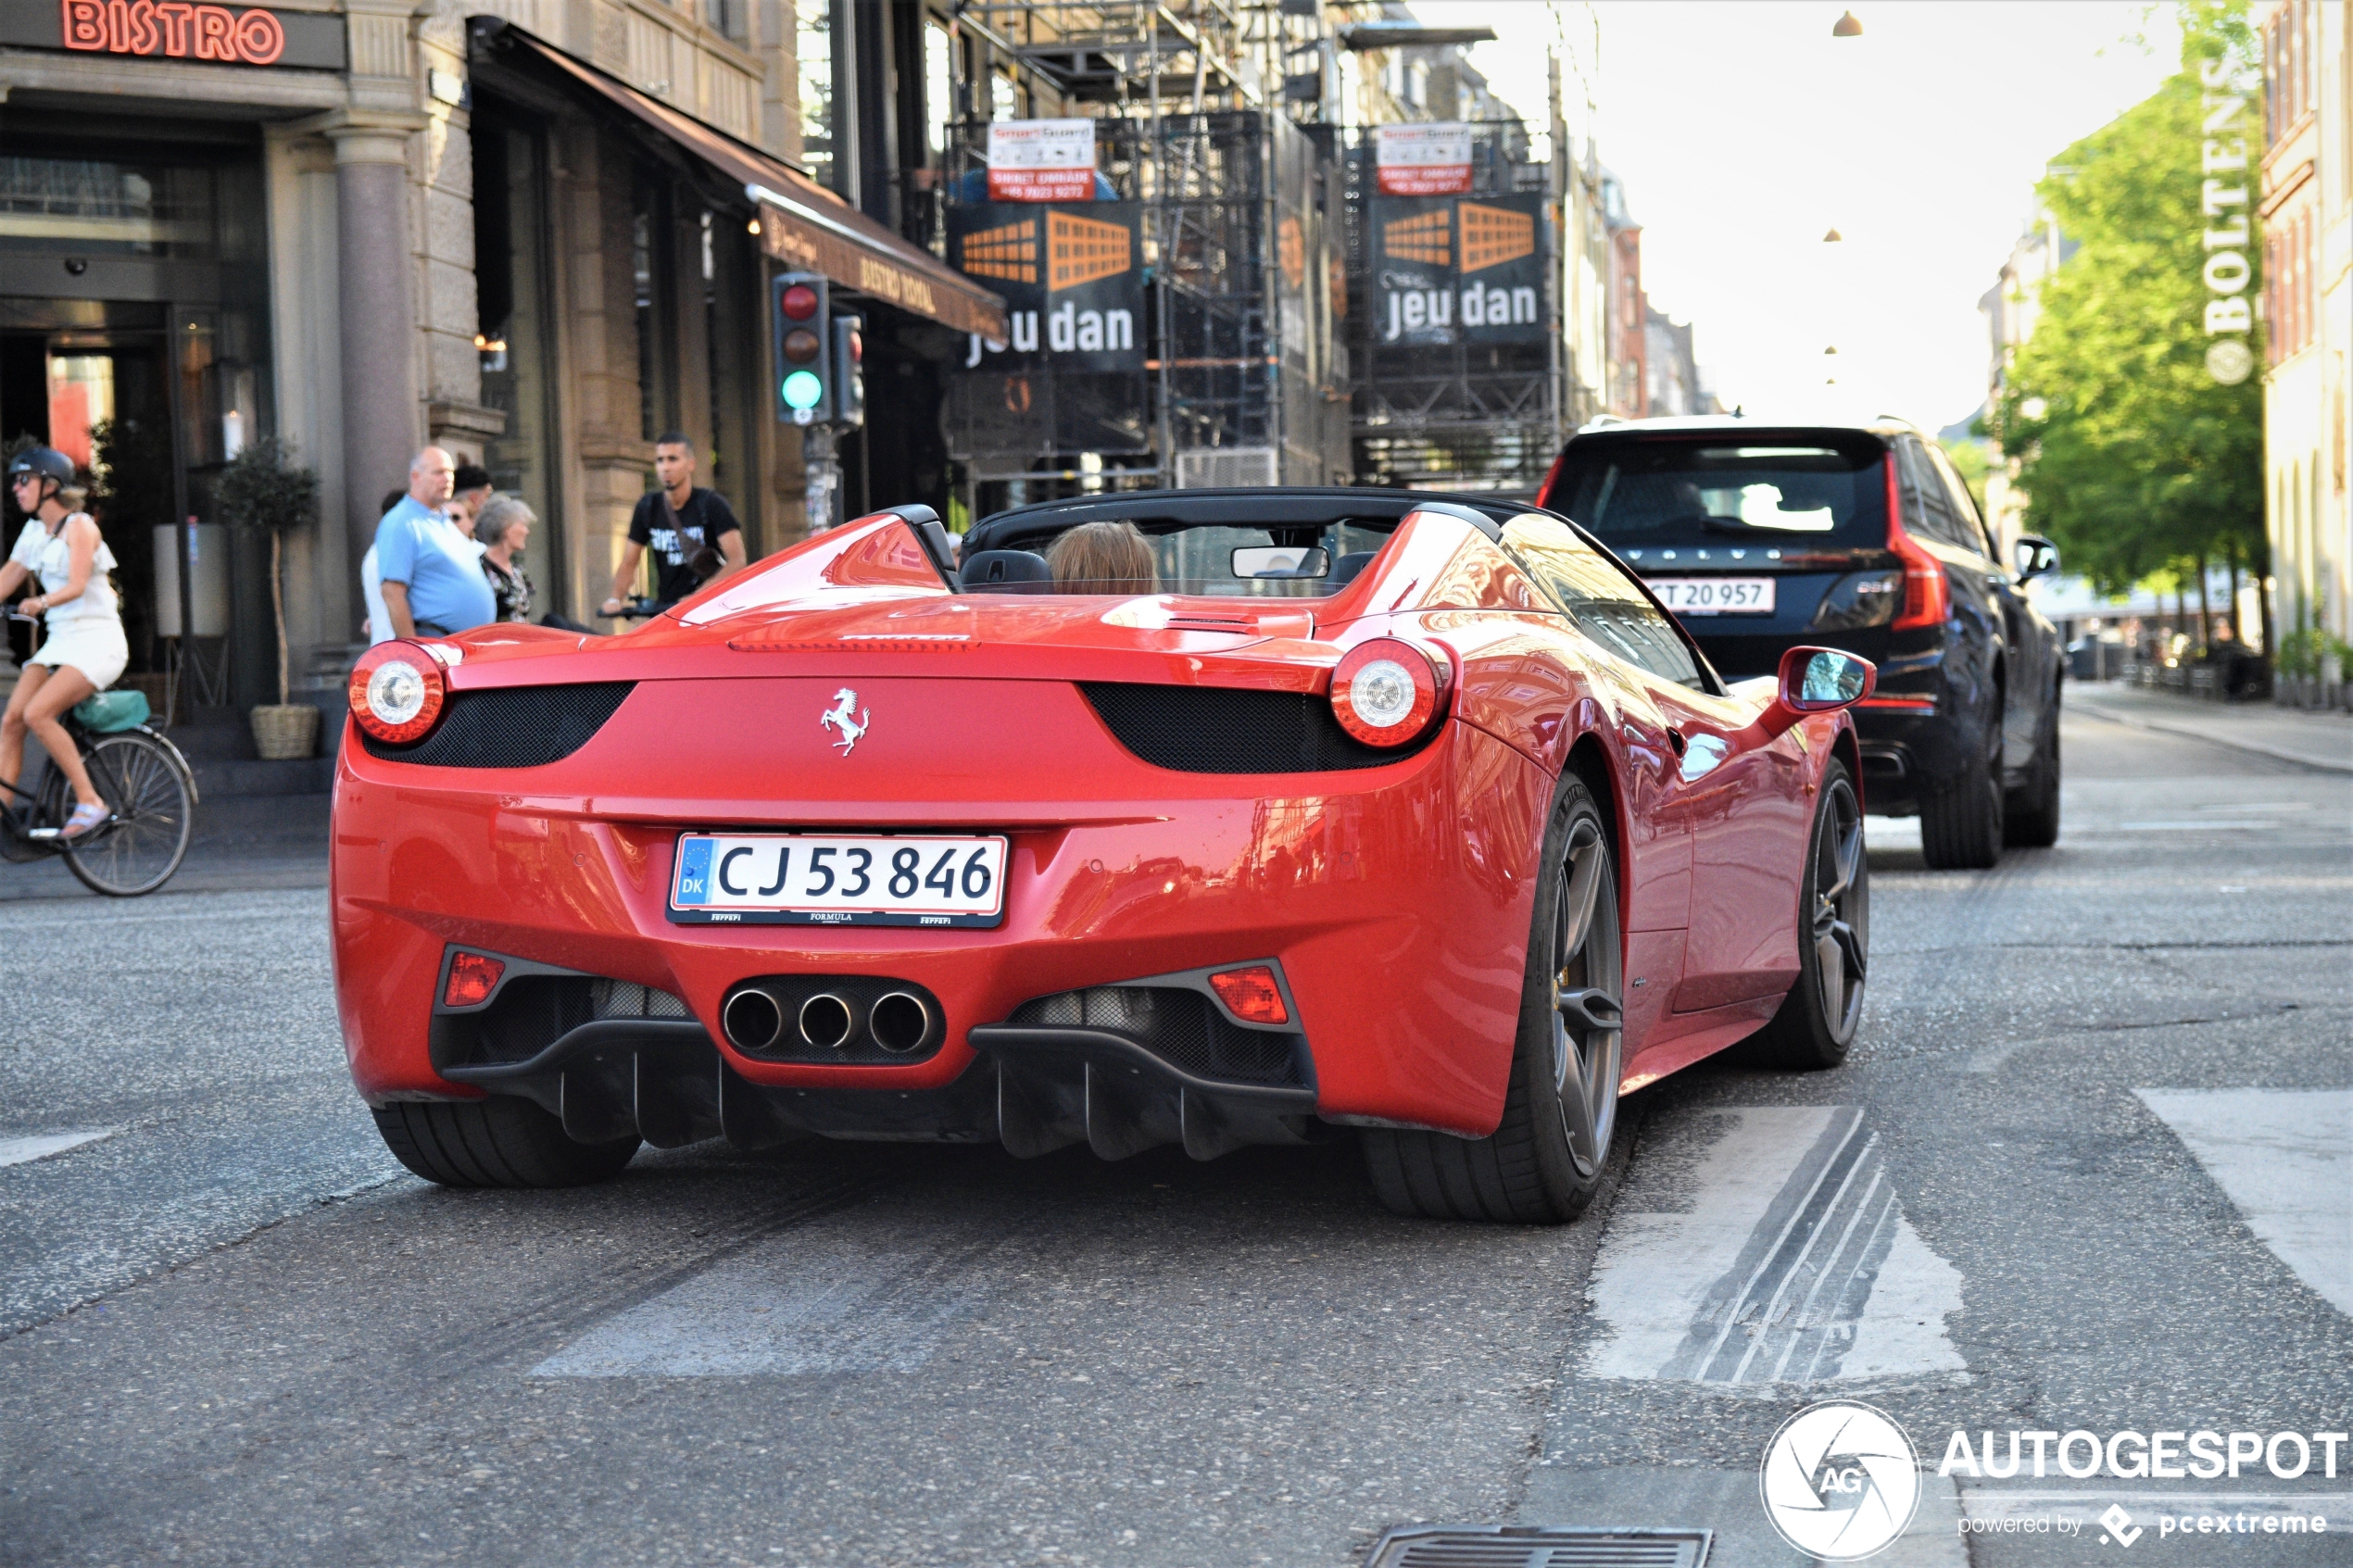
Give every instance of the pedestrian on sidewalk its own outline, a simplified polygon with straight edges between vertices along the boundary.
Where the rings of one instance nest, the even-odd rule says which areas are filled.
[[[491,622],[497,616],[496,599],[479,564],[482,547],[450,521],[446,509],[451,498],[457,467],[447,450],[428,446],[411,461],[409,491],[380,521],[373,548],[387,617],[396,636],[445,635]]]
[[[81,507],[86,493],[76,483],[72,461],[50,447],[31,447],[8,465],[12,498],[30,518],[7,562],[0,567],[0,601],[31,576],[38,576],[42,590],[18,608],[44,619],[45,637],[20,675],[0,720],[0,782],[13,790],[21,776],[26,735],[31,733],[72,786],[77,803],[62,834],[69,840],[81,838],[106,822],[111,810],[94,785],[79,748],[59,721],[66,711],[110,684],[126,669],[129,652],[116,594],[107,575],[117,565],[95,522]]]
[[[482,569],[491,585],[497,607],[497,620],[503,622],[528,622],[534,587],[520,562],[535,518],[528,505],[514,495],[496,495],[480,508],[474,521],[475,538],[484,547]]]
[[[472,464],[459,464],[453,476],[453,494],[446,509],[454,526],[471,535],[481,510],[496,495],[491,476],[483,466]]]
[[[650,546],[657,558],[657,604],[664,608],[745,565],[747,557],[739,524],[724,498],[711,490],[694,486],[698,458],[690,437],[674,430],[660,436],[655,446],[655,469],[661,488],[643,496],[635,508],[609,598],[599,608],[605,616],[620,615],[633,592],[645,551]],[[718,556],[717,569],[711,571],[708,557],[698,571],[698,557],[709,549]]]

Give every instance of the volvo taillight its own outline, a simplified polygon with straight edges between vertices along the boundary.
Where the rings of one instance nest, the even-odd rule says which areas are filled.
[[[1950,608],[1949,591],[1942,562],[1904,528],[1896,447],[1889,445],[1885,457],[1889,547],[1903,561],[1905,577],[1903,607],[1890,626],[1892,630],[1919,629],[1940,625],[1948,618]]]

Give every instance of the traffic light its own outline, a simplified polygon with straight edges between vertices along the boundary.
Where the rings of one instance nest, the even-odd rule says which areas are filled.
[[[862,316],[844,315],[832,320],[833,356],[832,360],[836,422],[845,426],[862,426],[865,402],[862,370]]]
[[[801,425],[832,421],[837,417],[832,358],[828,350],[829,283],[824,275],[812,272],[781,273],[773,281],[775,360],[778,387],[780,420]]]

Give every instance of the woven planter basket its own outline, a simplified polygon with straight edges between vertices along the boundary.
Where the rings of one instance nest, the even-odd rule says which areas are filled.
[[[262,759],[276,760],[307,759],[313,755],[319,728],[320,709],[308,704],[256,706],[249,714],[258,752]]]

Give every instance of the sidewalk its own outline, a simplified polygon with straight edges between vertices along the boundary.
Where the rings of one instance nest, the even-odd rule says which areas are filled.
[[[2327,771],[2353,774],[2353,718],[2342,713],[2301,711],[2267,703],[2224,704],[2113,683],[2070,683],[2063,691],[2064,707],[2143,729],[2208,741]]]
[[[327,882],[329,796],[310,795],[204,797],[198,806],[189,850],[177,874],[150,898],[168,897],[175,894],[232,890],[325,887]],[[0,863],[0,904],[52,898],[111,902],[85,888],[57,858],[45,857],[25,864]]]

